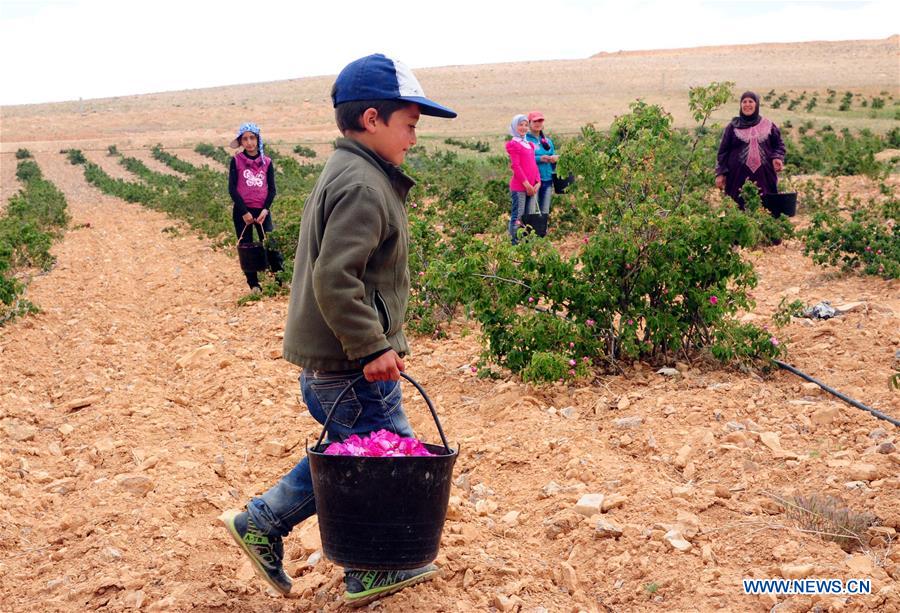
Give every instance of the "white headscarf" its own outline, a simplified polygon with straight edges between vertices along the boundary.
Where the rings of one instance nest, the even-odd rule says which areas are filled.
[[[516,114],[513,118],[510,127],[509,132],[512,136],[512,140],[516,141],[528,148],[532,147],[523,136],[518,134],[517,127],[521,121],[527,121],[527,116],[524,114]]]
[[[527,121],[527,116],[524,114],[516,114],[513,118],[510,127],[509,131],[511,135],[514,139],[520,140],[525,137],[520,136],[517,130],[518,125],[522,120]]]

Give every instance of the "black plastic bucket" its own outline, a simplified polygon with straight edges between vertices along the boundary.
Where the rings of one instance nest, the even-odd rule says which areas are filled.
[[[245,272],[257,272],[264,271],[268,268],[267,251],[264,244],[265,238],[265,233],[262,229],[263,237],[263,241],[244,243],[240,242],[244,234],[252,224],[246,224],[238,240],[237,251],[241,268]]]
[[[450,494],[453,467],[459,452],[449,447],[432,402],[420,385],[405,373],[401,373],[423,396],[434,419],[444,446],[426,444],[426,449],[438,455],[421,457],[356,457],[324,454],[329,443],[322,443],[335,407],[361,376],[351,381],[332,404],[317,444],[308,453],[321,537],[325,556],[337,564],[347,568],[374,570],[400,570],[418,568],[431,562],[437,557]]]
[[[775,218],[783,214],[789,217],[795,216],[796,210],[797,194],[794,192],[788,192],[789,193],[767,194],[762,196],[763,206],[769,210]]]
[[[554,172],[552,175],[552,181],[554,192],[557,194],[564,194],[569,186],[573,184],[575,180],[574,173],[570,173],[566,178],[561,178]]]
[[[545,237],[547,232],[549,215],[543,215],[539,213],[529,214],[523,215],[522,220],[524,226],[532,228],[535,233],[540,237]]]

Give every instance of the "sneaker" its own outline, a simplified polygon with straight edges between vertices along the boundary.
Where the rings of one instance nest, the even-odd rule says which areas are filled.
[[[230,510],[224,512],[219,518],[228,530],[231,536],[253,563],[256,573],[282,595],[288,594],[292,586],[291,578],[285,573],[282,565],[283,559],[283,545],[281,537],[267,535],[260,531],[246,512],[239,512]]]
[[[381,571],[367,570],[346,570],[344,578],[346,591],[344,599],[347,604],[353,607],[363,606],[383,597],[387,596],[405,588],[431,579],[437,575],[440,571],[433,563],[419,568],[410,570]]]
[[[261,286],[257,285],[251,287],[251,294],[256,295],[261,294],[262,290]]]

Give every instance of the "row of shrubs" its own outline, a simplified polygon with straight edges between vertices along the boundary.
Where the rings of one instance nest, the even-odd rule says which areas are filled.
[[[466,149],[472,150],[477,152],[486,153],[490,151],[490,146],[489,142],[480,140],[468,141],[458,139],[451,137],[444,139],[444,143]]]
[[[153,157],[186,177],[180,178],[168,173],[156,172],[135,158],[121,158],[120,163],[135,176],[136,180],[130,181],[112,177],[99,166],[86,160],[80,151],[74,150],[67,152],[71,162],[84,165],[84,174],[87,181],[105,193],[161,211],[186,222],[194,229],[212,238],[220,245],[229,245],[235,241],[230,199],[228,195],[227,177],[223,167],[229,165],[231,157],[223,148],[202,142],[196,147],[196,151],[218,162],[215,168],[195,166],[162,149],[159,145],[153,148]],[[287,263],[285,271],[279,274],[279,282],[290,278],[303,203],[321,167],[303,164],[268,147],[266,153],[276,160],[278,197],[272,209],[277,228],[270,236],[270,240],[286,255]],[[264,282],[264,291],[269,295],[283,291],[275,279]]]
[[[581,238],[571,253],[563,253],[549,240],[530,235],[514,247],[505,232],[508,196],[504,184],[508,174],[503,157],[460,161],[449,152],[410,158],[410,168],[425,194],[410,205],[413,325],[423,332],[439,333],[445,320],[462,311],[479,322],[485,344],[480,371],[489,376],[500,365],[535,381],[578,379],[636,359],[660,363],[706,353],[726,363],[781,356],[783,345],[767,330],[734,320],[735,312],[752,306],[749,291],[757,281],[751,264],[733,247],[762,245],[782,235],[785,225],[760,210],[758,194],[747,215],[728,202],[709,202],[708,195],[714,178],[709,160],[714,159],[718,136],[706,127],[710,113],[731,97],[730,84],[715,84],[691,91],[691,106],[698,124],[693,131],[673,129],[671,116],[658,106],[637,102],[604,133],[588,125],[579,136],[561,144],[560,172],[576,174],[578,181],[572,193],[557,197],[551,225],[558,231]]]
[[[762,98],[775,110],[787,103],[787,111],[795,111],[805,101],[804,110],[809,113],[815,109],[818,103],[819,91],[813,92],[808,99],[806,90],[793,99],[787,92],[776,94],[775,90],[771,90]],[[883,91],[877,96],[867,97],[861,94],[855,94],[846,90],[837,104],[839,113],[849,111],[856,99],[859,108],[868,109],[874,112],[884,108],[888,102],[893,100],[893,96],[888,91]],[[837,91],[829,88],[824,104],[832,105],[836,103]],[[893,106],[898,106],[896,101]]]
[[[54,184],[43,177],[40,169],[27,150],[19,149],[16,154],[18,161],[16,175],[23,187],[8,201],[5,213],[0,219],[0,307],[0,325],[18,315],[35,310],[35,306],[21,297],[26,285],[17,273],[29,269],[49,270],[55,261],[50,251],[51,243],[62,235],[69,221],[66,199],[63,194]]]
[[[170,153],[163,150],[161,145],[158,144],[152,148],[152,156],[159,161],[176,171],[182,174],[191,176],[195,175],[199,172],[199,168],[185,161]]]
[[[886,149],[900,147],[900,129],[894,128],[884,136],[880,136],[867,129],[860,130],[855,136],[847,127],[838,134],[831,129],[822,128],[814,134],[802,133],[798,139],[785,138],[786,156],[789,171],[800,173],[815,173],[833,176],[862,174],[876,179],[888,172],[890,166],[875,159],[876,154]]]
[[[431,151],[416,146],[408,155],[405,170],[418,182],[409,199],[411,296],[409,325],[421,333],[441,334],[447,322],[461,315],[478,321],[485,342],[480,371],[489,376],[502,366],[533,380],[555,380],[588,377],[598,369],[616,369],[632,359],[661,363],[707,355],[727,363],[764,360],[781,355],[785,347],[771,331],[735,320],[735,313],[752,307],[750,292],[757,280],[752,266],[734,246],[751,247],[768,244],[793,234],[789,222],[772,218],[761,208],[757,191],[747,186],[748,213],[739,212],[728,199],[710,197],[719,130],[707,125],[710,114],[731,97],[730,84],[717,83],[691,90],[690,103],[697,125],[691,130],[674,129],[671,116],[658,106],[637,102],[605,132],[587,125],[575,139],[557,139],[562,153],[559,172],[576,174],[578,181],[568,194],[556,196],[548,240],[529,236],[513,247],[506,232],[509,206],[507,159],[498,155],[463,157],[453,151]],[[179,188],[169,191],[139,182],[154,193],[143,203],[172,212],[207,233],[234,241],[224,171],[231,158],[223,148],[201,143],[196,150],[221,163],[216,171],[196,169]],[[273,212],[278,228],[273,237],[286,254],[289,276],[303,204],[322,166],[301,163],[268,147],[267,152],[276,162],[279,194]],[[176,169],[178,157],[169,155],[156,157]],[[189,202],[196,219],[183,212]]]

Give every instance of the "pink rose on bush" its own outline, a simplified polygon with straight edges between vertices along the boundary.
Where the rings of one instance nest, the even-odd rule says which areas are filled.
[[[717,296],[713,295],[714,296],[710,296],[709,300],[710,304],[714,306],[717,305],[718,301],[718,300]]]

